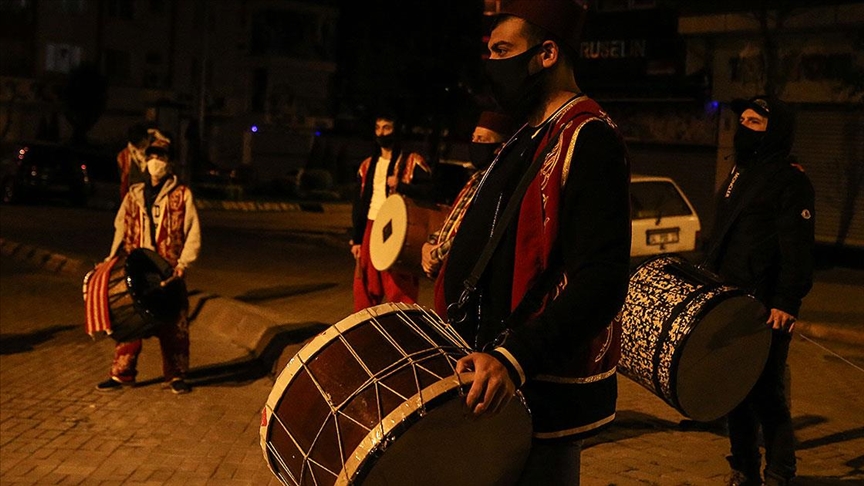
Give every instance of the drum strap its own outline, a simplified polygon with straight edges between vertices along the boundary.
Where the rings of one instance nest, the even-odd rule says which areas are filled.
[[[550,136],[546,144],[527,170],[523,175],[496,225],[492,235],[480,255],[471,273],[463,283],[464,288],[458,301],[450,304],[447,309],[448,319],[452,325],[464,322],[468,315],[466,307],[494,252],[504,235],[512,219],[520,209],[522,200],[529,186],[540,169],[548,155],[552,150],[567,124]],[[544,277],[553,272],[544,271],[537,283],[553,279]],[[533,287],[525,296],[535,295]],[[523,298],[516,310],[523,308],[522,303],[527,299]],[[534,288],[539,287],[536,283]],[[546,269],[554,267],[551,265]]]

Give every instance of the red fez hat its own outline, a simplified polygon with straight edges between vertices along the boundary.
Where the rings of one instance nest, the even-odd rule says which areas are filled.
[[[510,137],[514,130],[512,118],[502,113],[490,111],[483,111],[480,116],[476,126],[478,126],[500,134],[505,138]]]
[[[578,53],[579,50],[582,30],[587,10],[587,4],[577,0],[514,0],[503,6],[499,14],[518,17],[552,34]]]

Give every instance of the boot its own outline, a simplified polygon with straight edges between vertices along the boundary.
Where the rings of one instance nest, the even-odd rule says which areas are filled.
[[[746,465],[738,463],[733,456],[728,456],[727,459],[732,469],[730,473],[725,479],[727,486],[762,486],[762,481],[758,466],[754,467],[746,467]]]
[[[730,474],[726,476],[725,481],[726,486],[761,486],[762,484],[761,479],[759,478],[752,479],[745,474],[741,471],[735,470],[733,469]]]
[[[765,475],[765,486],[787,486],[791,484],[791,478],[787,478],[780,476],[775,473],[766,470]]]

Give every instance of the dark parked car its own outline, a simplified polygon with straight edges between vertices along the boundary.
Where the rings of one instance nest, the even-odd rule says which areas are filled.
[[[117,168],[111,155],[97,149],[73,147],[68,145],[40,142],[19,144],[12,153],[2,159],[2,201],[6,203],[43,201],[61,199],[76,205],[85,205],[93,192],[94,180],[111,180],[118,179]]]

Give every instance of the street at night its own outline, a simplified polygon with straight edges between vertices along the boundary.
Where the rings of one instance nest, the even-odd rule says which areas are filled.
[[[0,485],[570,486],[864,486],[864,3],[856,0],[355,0],[0,0]]]
[[[2,483],[14,484],[279,484],[268,470],[258,442],[259,414],[275,379],[264,365],[250,361],[251,353],[217,323],[194,319],[191,326],[191,394],[176,397],[162,386],[156,340],[145,340],[138,387],[108,395],[92,389],[109,371],[113,340],[94,341],[84,333],[80,275],[51,271],[14,254],[3,256],[0,301],[2,329],[2,399]],[[206,250],[188,276],[193,308],[202,296],[222,296],[265,308],[287,325],[333,324],[352,312],[350,284],[353,264],[344,241],[345,205],[327,205],[322,212],[251,212],[207,210],[201,212]],[[727,440],[721,425],[692,423],[643,388],[621,376],[618,412],[614,427],[589,442],[583,455],[583,485],[716,484],[724,477]],[[793,419],[795,423],[802,484],[839,485],[864,480],[861,469],[864,446],[864,345],[798,336],[791,350]],[[0,232],[7,252],[10,240],[90,263],[103,259],[113,216],[108,211],[55,207],[6,207],[0,213]],[[861,316],[862,270],[834,268],[820,271],[813,294],[805,300],[802,316],[831,316]],[[431,281],[421,288],[421,304],[430,305]],[[50,223],[54,231],[49,234],[38,230]]]

